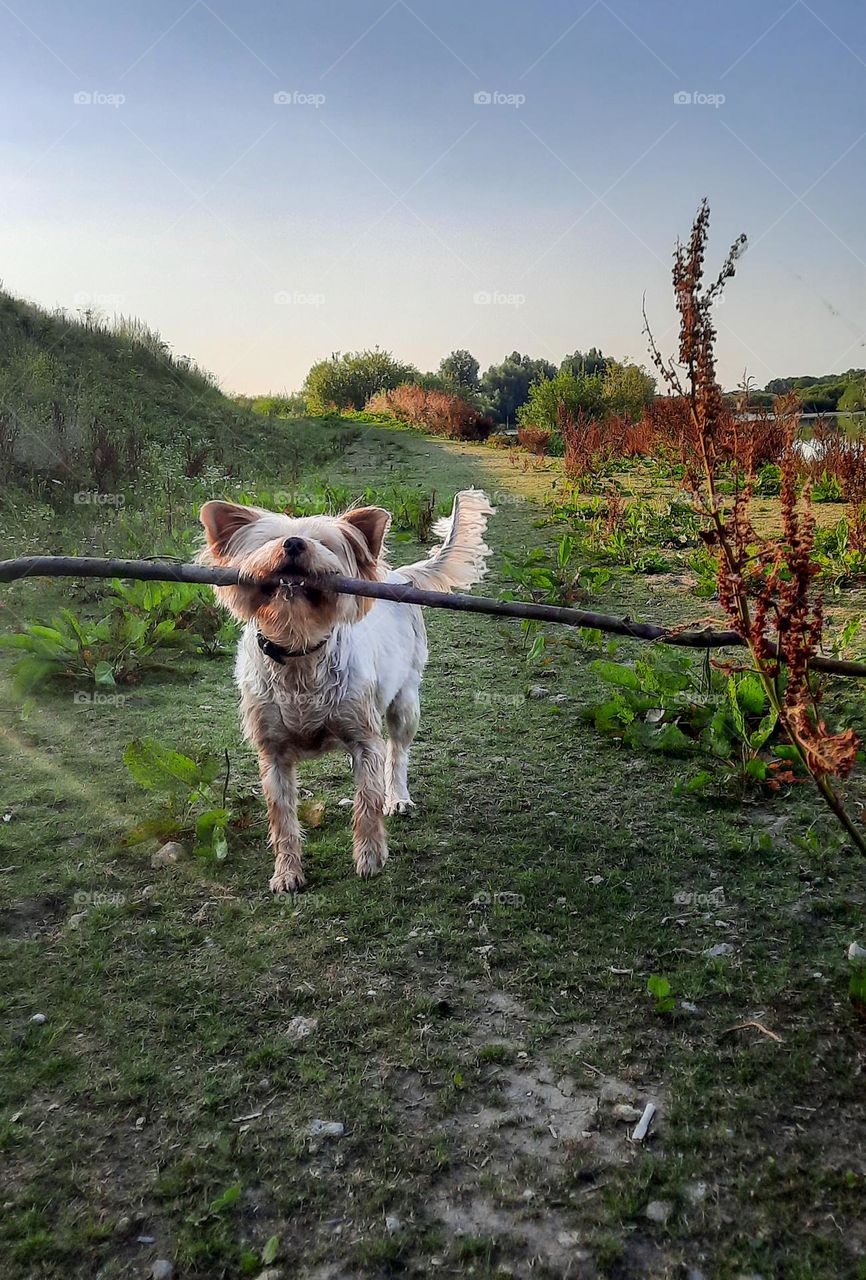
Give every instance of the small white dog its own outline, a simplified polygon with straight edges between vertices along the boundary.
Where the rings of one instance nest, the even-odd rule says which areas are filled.
[[[402,812],[413,803],[407,788],[408,751],[420,721],[419,688],[428,653],[421,607],[306,588],[273,590],[249,586],[214,589],[222,605],[246,624],[238,649],[236,672],[245,737],[257,748],[275,863],[270,886],[275,893],[295,892],[304,885],[301,832],[297,814],[297,762],[334,749],[348,749],[354,766],[354,861],[357,874],[368,877],[381,871],[388,854],[383,815]],[[249,577],[263,580],[280,573],[337,574],[445,590],[468,588],[483,577],[490,549],[483,540],[488,516],[494,512],[484,492],[472,489],[457,493],[451,514],[433,528],[440,541],[425,560],[391,571],[383,556],[383,542],[392,517],[381,507],[353,509],[340,516],[294,517],[221,501],[208,501],[200,511],[208,545],[201,558],[205,563],[238,567]],[[387,748],[383,733],[383,716],[388,730]]]

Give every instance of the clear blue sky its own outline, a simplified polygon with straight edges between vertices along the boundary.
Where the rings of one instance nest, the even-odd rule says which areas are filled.
[[[721,375],[731,385],[746,367],[756,379],[866,365],[866,7],[858,0],[727,0],[723,5],[681,0],[322,0],[300,3],[155,0],[145,6],[93,0],[1,0],[3,121],[0,149],[0,274],[7,289],[50,306],[96,305],[139,315],[217,374],[228,391],[298,388],[311,361],[335,351],[379,344],[427,369],[454,347],[469,347],[485,366],[515,349],[557,360],[567,351],[597,345],[614,356],[647,359],[640,312],[642,295],[662,345],[672,345],[669,254],[704,194],[711,200],[716,258],[742,229],[753,241],[719,317]],[[676,103],[677,92],[716,100]]]

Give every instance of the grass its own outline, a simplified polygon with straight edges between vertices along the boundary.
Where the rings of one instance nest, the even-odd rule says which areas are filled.
[[[262,806],[223,864],[186,857],[171,868],[152,869],[149,848],[121,843],[151,803],[120,762],[127,742],[150,734],[189,753],[230,751],[234,790],[255,787],[254,760],[240,742],[229,661],[179,658],[173,670],[147,674],[120,706],[76,705],[71,687],[46,686],[24,708],[0,685],[3,771],[1,997],[6,1030],[0,1055],[0,1137],[5,1173],[0,1242],[6,1277],[137,1276],[166,1256],[185,1278],[257,1275],[271,1238],[285,1276],[506,1275],[532,1275],[682,1276],[690,1266],[714,1277],[866,1277],[862,1087],[863,1029],[847,1002],[846,944],[863,935],[863,874],[805,786],[772,800],[726,803],[673,792],[682,764],[601,740],[579,712],[603,691],[588,665],[597,651],[565,632],[531,668],[519,627],[432,611],[422,722],[410,774],[418,810],[390,823],[392,858],[381,878],[364,884],[351,875],[348,766],[338,754],[304,766],[301,785],[325,803],[323,822],[308,833],[308,891],[296,901],[270,900]],[[269,475],[269,486],[415,487],[443,499],[470,483],[498,495],[491,592],[502,586],[502,562],[561,536],[541,519],[551,472],[515,469],[502,453],[360,424],[322,454],[312,425],[278,423],[291,463]],[[695,613],[695,601],[669,583],[618,571],[599,594],[605,610],[679,620]],[[130,500],[126,514],[73,510],[49,531],[52,549],[116,544],[127,524],[154,522]],[[100,587],[29,582],[3,594],[7,623],[66,604],[97,612]],[[615,1106],[657,1102],[658,1128],[644,1149],[631,1146]],[[5,538],[18,551],[44,548],[37,511]],[[669,980],[676,1009],[660,1015],[645,987],[652,973]],[[832,695],[863,726],[862,693],[846,684]],[[308,1137],[314,1118],[344,1123],[342,1138]],[[174,537],[192,526],[189,493],[174,512]],[[723,904],[690,906],[677,899],[722,888]],[[296,1016],[318,1020],[310,1035],[294,1040],[288,1028]],[[393,547],[398,562],[419,552],[408,530]],[[652,1200],[670,1208],[663,1224],[645,1216]]]

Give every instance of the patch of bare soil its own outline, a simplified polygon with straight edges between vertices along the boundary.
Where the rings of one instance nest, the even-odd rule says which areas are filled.
[[[431,1200],[431,1210],[457,1248],[471,1237],[493,1240],[504,1252],[514,1276],[539,1276],[539,1266],[558,1276],[590,1278],[597,1274],[587,1242],[593,1198],[604,1186],[606,1172],[637,1159],[641,1149],[629,1140],[638,1118],[649,1100],[664,1114],[663,1093],[655,1082],[627,1081],[604,1074],[587,1062],[596,1033],[591,1026],[580,1027],[559,1040],[545,1042],[543,1050],[531,1050],[534,1016],[505,991],[472,989],[468,994],[476,1009],[473,1038],[477,1045],[498,1045],[513,1053],[513,1062],[491,1064],[489,1097],[480,1106],[476,1100],[442,1124],[454,1147],[461,1152],[461,1160],[443,1179]],[[654,1129],[648,1143],[657,1145],[660,1137]],[[556,1064],[573,1062],[568,1070]]]

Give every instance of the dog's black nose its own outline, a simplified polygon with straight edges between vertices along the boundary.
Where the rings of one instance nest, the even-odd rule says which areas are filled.
[[[287,556],[291,558],[298,558],[303,552],[305,548],[305,544],[303,539],[296,537],[290,537],[284,541],[284,550]]]

